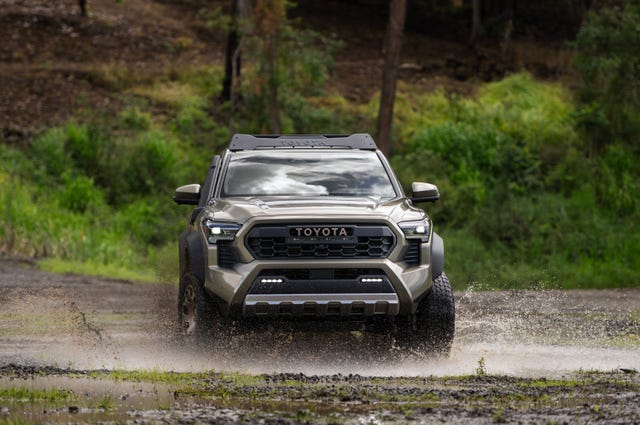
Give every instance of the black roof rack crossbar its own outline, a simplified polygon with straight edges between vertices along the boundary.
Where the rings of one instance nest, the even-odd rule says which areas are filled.
[[[369,134],[363,133],[356,133],[348,135],[333,134],[321,135],[261,135],[235,134],[232,138],[228,149],[232,151],[277,148],[345,148],[367,150],[376,150],[377,148],[373,139]]]

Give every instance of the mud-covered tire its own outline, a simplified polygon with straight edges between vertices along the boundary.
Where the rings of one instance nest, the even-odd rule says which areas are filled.
[[[444,272],[434,279],[432,288],[426,297],[420,302],[416,314],[404,320],[399,321],[396,334],[396,343],[400,348],[430,354],[445,356],[449,355],[454,337],[455,329],[455,306],[452,288],[446,275]]]
[[[180,281],[178,300],[178,325],[180,334],[187,339],[201,341],[210,338],[217,319],[213,303],[211,299],[206,292],[203,284],[197,277],[190,273],[185,273],[182,277]]]

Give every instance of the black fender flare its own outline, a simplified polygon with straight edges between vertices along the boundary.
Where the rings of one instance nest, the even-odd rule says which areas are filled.
[[[180,252],[180,275],[183,276],[189,269],[200,282],[205,282],[205,254],[202,242],[197,232],[183,232],[180,236],[179,248]]]
[[[444,270],[444,241],[438,234],[434,232],[433,235],[431,253],[432,278],[434,280],[442,274]]]

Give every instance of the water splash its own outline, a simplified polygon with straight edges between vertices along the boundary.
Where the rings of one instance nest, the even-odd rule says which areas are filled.
[[[167,285],[147,286],[108,282],[92,288],[73,285],[50,287],[43,290],[14,288],[4,299],[0,312],[0,362],[34,363],[79,368],[156,369],[182,371],[216,370],[253,373],[356,374],[372,376],[412,376],[473,374],[482,358],[487,373],[520,376],[555,376],[578,370],[612,370],[618,368],[640,369],[640,320],[638,312],[640,289],[600,291],[545,291],[467,292],[456,294],[457,318],[456,338],[450,358],[433,358],[407,355],[392,348],[394,341],[387,335],[352,332],[297,332],[269,331],[248,333],[234,336],[227,345],[195,348],[175,336],[175,288]]]

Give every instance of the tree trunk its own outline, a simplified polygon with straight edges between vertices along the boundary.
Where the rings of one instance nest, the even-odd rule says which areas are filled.
[[[234,97],[234,92],[237,88],[237,83],[239,79],[241,71],[241,53],[243,36],[246,36],[248,32],[248,25],[252,12],[252,0],[232,0],[232,22],[227,35],[227,41],[225,53],[225,77],[224,75],[221,97],[223,101],[233,101]]]
[[[405,19],[406,15],[406,0],[390,0],[389,19],[385,44],[386,52],[383,72],[377,130],[377,138],[380,150],[386,155],[391,154],[391,133],[397,78]]]
[[[227,35],[227,42],[225,52],[225,72],[221,96],[221,101],[230,101],[232,97],[232,87],[234,79],[238,77],[240,73],[240,63],[239,42],[240,37],[239,33],[240,23],[240,19],[239,12],[242,0],[232,0],[232,22]]]
[[[469,43],[473,46],[475,44],[479,35],[481,28],[481,0],[472,0],[472,26]]]
[[[268,98],[269,106],[269,112],[271,123],[271,130],[273,134],[280,134],[281,130],[280,115],[278,97],[278,87],[277,64],[277,51],[276,38],[275,36],[271,36],[268,42],[268,56],[269,78],[269,94]]]
[[[514,0],[506,0],[506,19],[505,30],[502,44],[501,48],[502,52],[502,58],[506,59],[510,51],[511,43],[511,37],[514,27],[513,21],[514,19]]]
[[[86,17],[88,16],[87,3],[87,1],[85,0],[78,0],[78,4],[80,9],[81,16]]]
[[[240,82],[242,57],[242,52],[243,39],[249,35],[250,29],[250,21],[252,14],[252,0],[232,0],[232,9],[233,21],[227,36],[227,42],[225,54],[225,75],[223,81],[222,91],[220,97],[222,101],[230,101],[230,107],[229,130],[232,135],[235,131],[234,124],[234,117],[237,111],[239,102],[241,98]]]

